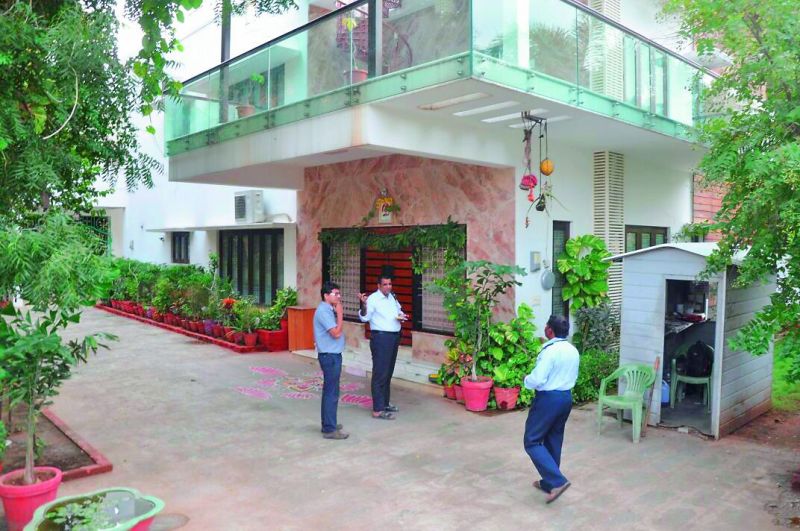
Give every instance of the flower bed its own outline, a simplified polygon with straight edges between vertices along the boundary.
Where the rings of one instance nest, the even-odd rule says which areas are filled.
[[[276,337],[266,344],[257,344],[251,347],[237,344],[222,337],[213,337],[213,335],[206,335],[205,330],[200,331],[196,322],[182,320],[189,329],[171,324],[167,324],[145,316],[137,305],[124,301],[114,301],[114,305],[120,308],[130,308],[129,312],[99,303],[95,307],[113,314],[129,318],[188,336],[203,341],[211,343],[232,350],[237,353],[244,354],[257,352],[276,351],[285,344],[277,338],[282,335],[286,337],[286,344],[288,348],[288,334],[285,327],[278,331],[272,332]],[[204,326],[201,320],[199,326]],[[279,350],[286,350],[285,346]],[[229,338],[234,335],[229,333]]]

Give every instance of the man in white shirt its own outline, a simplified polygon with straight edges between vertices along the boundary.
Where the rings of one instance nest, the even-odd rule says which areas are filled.
[[[579,366],[579,352],[566,340],[569,330],[569,322],[563,317],[552,315],[548,321],[544,331],[548,341],[542,345],[535,367],[524,379],[525,387],[536,391],[526,422],[524,438],[524,447],[542,478],[534,482],[533,486],[547,493],[546,503],[554,502],[571,484],[560,471],[561,452],[566,422],[571,412],[572,402],[571,390],[574,386],[578,376]]]
[[[403,312],[399,303],[392,293],[392,277],[383,271],[378,281],[378,290],[367,297],[364,293],[359,294],[361,305],[359,315],[360,321],[370,323],[370,347],[373,363],[371,387],[373,403],[373,418],[385,420],[394,420],[394,414],[398,411],[397,407],[390,403],[390,386],[400,341],[401,322],[406,320],[406,316]]]

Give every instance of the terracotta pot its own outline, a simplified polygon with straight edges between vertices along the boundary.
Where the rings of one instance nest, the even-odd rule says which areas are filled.
[[[490,393],[493,383],[492,378],[485,376],[479,376],[476,382],[471,381],[469,376],[462,378],[461,383],[463,391],[466,409],[470,411],[482,411],[486,410]]]
[[[258,335],[255,331],[250,333],[243,333],[243,339],[244,345],[248,347],[255,347],[258,339]]]
[[[234,333],[231,327],[223,326],[223,337],[225,340],[233,342],[233,335]]]
[[[244,333],[240,332],[233,332],[232,337],[233,335],[233,342],[237,344],[242,344],[244,340]]]
[[[368,71],[361,69],[355,69],[351,70],[347,70],[343,73],[345,78],[346,83],[360,83],[367,80],[368,76]]]
[[[260,329],[256,331],[258,335],[258,343],[266,347],[268,351],[274,352],[288,350],[288,332],[286,329],[276,330],[270,330]]]
[[[509,410],[514,409],[520,392],[520,386],[510,388],[506,388],[494,386],[493,388],[498,409],[505,410]]]
[[[444,395],[447,399],[454,400],[456,399],[455,391],[455,387],[452,385],[444,385],[444,391],[445,395]]]
[[[3,501],[4,509],[9,531],[22,531],[24,527],[32,518],[35,511],[38,507],[55,499],[62,479],[62,473],[59,469],[51,467],[34,467],[36,476],[45,476],[49,478],[32,485],[11,485],[10,482],[21,477],[24,471],[19,469],[0,476],[0,497]]]

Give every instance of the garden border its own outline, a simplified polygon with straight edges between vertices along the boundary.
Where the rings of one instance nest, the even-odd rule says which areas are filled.
[[[45,409],[42,413],[46,418],[74,444],[90,457],[89,458],[96,464],[89,465],[66,471],[62,471],[63,477],[63,481],[68,481],[72,480],[109,472],[113,471],[113,464],[98,450],[84,439],[72,429],[59,417],[51,409]]]
[[[231,350],[239,354],[245,354],[269,352],[265,346],[259,345],[252,347],[237,345],[230,342],[174,326],[112,308],[98,302],[95,307],[118,316],[129,318],[147,324],[159,327],[169,331],[178,333]]]

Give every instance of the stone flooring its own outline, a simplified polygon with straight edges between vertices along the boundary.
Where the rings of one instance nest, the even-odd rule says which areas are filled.
[[[349,403],[340,405],[339,420],[352,435],[345,441],[324,440],[320,434],[316,362],[286,353],[242,355],[92,308],[72,333],[103,330],[119,335],[119,340],[78,370],[55,400],[54,411],[114,463],[114,472],[63,484],[61,496],[109,486],[129,486],[164,499],[167,507],[152,529],[242,530],[289,529],[405,530],[500,529],[768,529],[775,524],[765,508],[781,495],[779,485],[797,465],[796,454],[731,438],[714,442],[668,430],[650,428],[641,444],[631,444],[629,423],[621,430],[610,416],[604,420],[602,433],[597,435],[592,407],[575,410],[568,423],[563,458],[564,471],[574,485],[555,504],[545,506],[543,495],[531,487],[535,472],[521,445],[525,411],[490,416],[470,413],[429,388],[412,384],[394,385],[392,401],[402,409],[396,422],[372,420],[367,408],[368,380],[347,374],[343,380]]]

